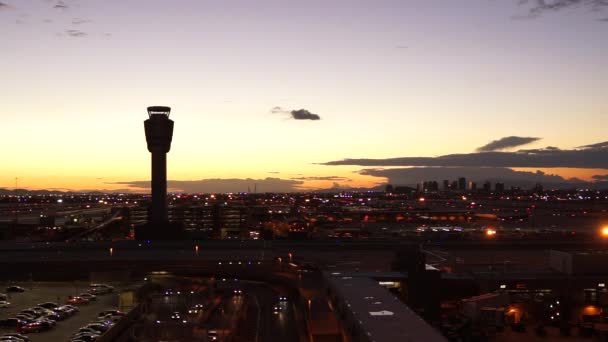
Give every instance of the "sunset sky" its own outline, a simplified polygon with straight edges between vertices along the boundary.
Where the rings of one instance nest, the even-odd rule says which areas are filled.
[[[608,14],[579,7],[529,18],[529,8],[513,0],[422,1],[348,0],[269,1],[145,0],[104,1],[98,0],[0,0],[0,97],[2,105],[0,187],[13,189],[17,176],[20,188],[120,190],[139,186],[149,179],[150,156],[146,148],[143,126],[147,105],[170,105],[176,129],[168,159],[168,179],[186,181],[233,179],[243,192],[246,184],[257,184],[265,192],[264,178],[275,178],[289,190],[337,187],[369,187],[387,182],[387,178],[370,175],[365,165],[322,165],[327,162],[353,158],[376,159],[437,156],[472,153],[489,142],[510,136],[543,138],[509,150],[555,147],[566,150],[607,141],[608,113]],[[608,174],[607,165],[585,169],[569,167],[551,168],[541,166],[515,169],[592,180],[592,176]],[[303,109],[320,116],[320,120],[295,120],[289,111]],[[199,190],[175,185],[174,190]]]

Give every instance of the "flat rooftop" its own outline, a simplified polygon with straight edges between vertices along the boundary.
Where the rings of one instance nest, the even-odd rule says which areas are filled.
[[[338,297],[347,306],[363,334],[367,336],[369,341],[378,342],[392,342],[396,341],[423,342],[448,341],[442,335],[386,289],[378,284],[378,282],[370,278],[362,277],[354,277],[342,275],[333,275],[326,272],[326,278]]]

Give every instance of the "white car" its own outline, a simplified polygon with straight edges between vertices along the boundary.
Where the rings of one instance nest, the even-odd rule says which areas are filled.
[[[1,301],[0,302],[0,308],[8,308],[11,304],[10,302],[3,300]]]

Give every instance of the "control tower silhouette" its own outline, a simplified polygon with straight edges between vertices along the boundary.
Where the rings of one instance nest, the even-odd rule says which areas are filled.
[[[148,211],[148,220],[147,224],[136,228],[136,239],[174,239],[181,238],[182,232],[181,225],[176,223],[170,223],[168,219],[167,204],[167,168],[166,157],[171,147],[173,132],[174,122],[169,119],[171,108],[163,106],[152,106],[147,108],[149,118],[144,121],[144,125],[148,151],[151,153],[151,179],[152,201]]]

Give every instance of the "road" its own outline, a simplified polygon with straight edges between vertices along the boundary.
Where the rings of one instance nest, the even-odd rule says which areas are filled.
[[[252,340],[257,342],[266,341],[270,342],[275,341],[296,342],[300,341],[299,336],[300,330],[296,322],[295,314],[295,309],[293,301],[289,299],[284,302],[279,302],[279,296],[286,296],[286,293],[282,293],[277,289],[265,283],[242,281],[241,287],[246,295],[249,303],[259,314],[259,322],[256,316],[257,339]],[[280,306],[280,311],[275,313],[274,306]]]

